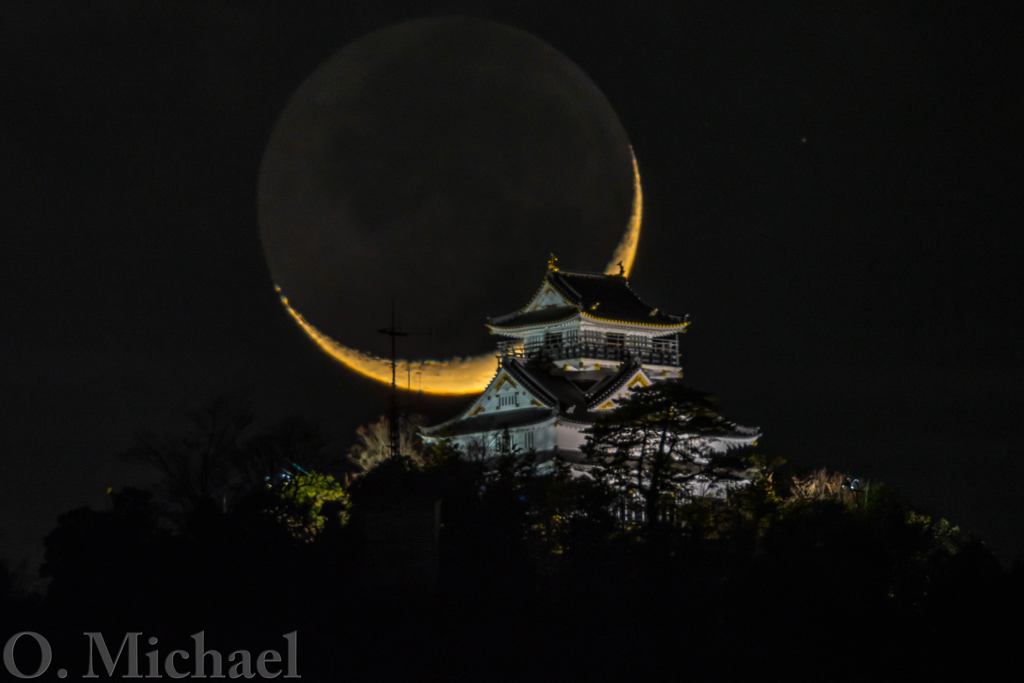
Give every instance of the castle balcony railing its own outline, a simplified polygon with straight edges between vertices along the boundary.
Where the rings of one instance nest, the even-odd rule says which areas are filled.
[[[678,341],[675,336],[655,339],[637,335],[620,335],[589,331],[548,334],[542,339],[502,341],[498,343],[497,355],[500,359],[509,357],[555,361],[583,358],[614,361],[634,360],[646,364],[681,366]]]

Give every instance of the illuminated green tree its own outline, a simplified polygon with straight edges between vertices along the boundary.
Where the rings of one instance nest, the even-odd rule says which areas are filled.
[[[348,524],[351,505],[350,497],[347,492],[333,476],[316,473],[301,473],[290,478],[278,491],[279,506],[274,511],[276,518],[285,525],[294,539],[304,542],[312,542],[325,529],[329,522],[342,526]]]

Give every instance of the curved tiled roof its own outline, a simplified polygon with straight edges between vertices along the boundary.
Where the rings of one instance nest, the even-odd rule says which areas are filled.
[[[553,417],[554,413],[551,409],[543,408],[525,408],[525,409],[495,412],[466,418],[439,425],[427,433],[432,437],[444,438],[454,436],[521,427],[539,423]]]
[[[540,288],[548,284],[569,302],[569,306],[554,306],[531,311],[522,310],[490,319],[489,324],[496,328],[511,328],[564,320],[578,314],[602,321],[674,328],[685,327],[687,321],[683,317],[664,313],[644,301],[632,291],[627,278],[621,276],[595,273],[548,270]]]
[[[587,394],[571,381],[562,375],[553,374],[545,368],[532,368],[529,363],[525,363],[518,359],[508,359],[503,365],[514,377],[533,390],[551,398],[550,404],[554,407],[559,407],[562,412],[572,409],[585,412],[587,404]]]
[[[542,323],[551,323],[572,318],[579,314],[579,309],[574,306],[557,306],[544,308],[526,312],[516,312],[495,318],[490,319],[490,324],[495,327],[508,328],[522,327]]]
[[[557,291],[585,311],[596,317],[652,324],[671,324],[683,322],[681,318],[663,313],[657,308],[646,303],[632,291],[626,277],[593,273],[550,271],[547,275],[547,279]]]

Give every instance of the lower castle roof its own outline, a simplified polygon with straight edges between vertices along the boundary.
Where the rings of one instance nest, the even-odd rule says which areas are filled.
[[[426,435],[437,438],[441,438],[524,427],[540,423],[555,416],[555,410],[547,408],[525,408],[525,409],[501,411],[453,420],[422,430]]]

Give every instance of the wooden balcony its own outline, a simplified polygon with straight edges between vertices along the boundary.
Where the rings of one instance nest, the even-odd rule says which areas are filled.
[[[524,342],[519,340],[499,342],[497,352],[499,359],[509,357],[555,361],[583,358],[613,361],[635,360],[645,364],[680,366],[678,339],[674,337],[655,339],[641,336],[623,335],[608,335],[597,332],[584,332],[561,335],[551,335],[542,340]]]

